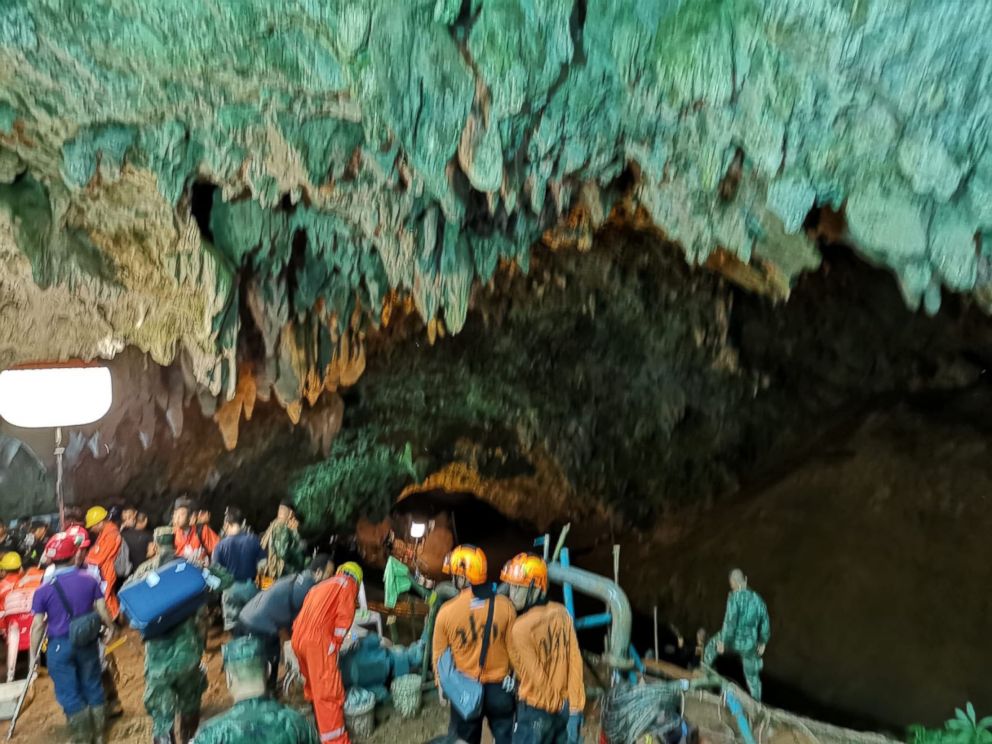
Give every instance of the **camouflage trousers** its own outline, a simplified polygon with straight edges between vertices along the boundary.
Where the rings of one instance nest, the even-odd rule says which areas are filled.
[[[745,679],[751,695],[756,701],[760,701],[762,694],[762,683],[760,677],[760,673],[763,667],[763,660],[755,650],[742,651],[726,645],[723,653],[738,655],[741,660]],[[706,645],[702,662],[707,666],[712,667],[718,655],[717,645],[722,639],[719,633],[710,638]]]
[[[200,713],[202,693],[207,689],[207,678],[201,665],[191,669],[167,670],[150,678],[146,678],[145,685],[144,704],[153,721],[153,737],[167,737],[173,728],[176,715],[191,715]]]

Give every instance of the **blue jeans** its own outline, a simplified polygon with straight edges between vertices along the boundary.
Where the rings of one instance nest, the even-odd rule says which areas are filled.
[[[513,731],[513,744],[568,744],[568,728],[569,712],[567,706],[557,714],[549,713],[519,701],[517,706],[516,719]]]
[[[47,659],[48,671],[54,685],[56,698],[67,717],[74,716],[90,706],[102,706],[105,701],[104,692],[101,680],[101,667],[97,643],[76,649],[67,638],[49,638],[47,650]]]
[[[470,744],[480,744],[483,731],[483,719],[487,719],[495,744],[512,744],[515,698],[503,690],[501,683],[485,683],[483,687],[482,711],[478,719],[468,720],[462,719],[456,711],[455,706],[451,705],[451,717],[449,727],[449,734],[453,740],[459,739]]]

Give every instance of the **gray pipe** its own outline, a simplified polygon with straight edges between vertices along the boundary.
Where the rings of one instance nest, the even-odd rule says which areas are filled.
[[[629,669],[634,665],[628,654],[631,633],[632,615],[629,601],[622,589],[610,579],[575,567],[565,567],[558,563],[550,563],[548,567],[549,580],[559,584],[571,584],[575,590],[587,595],[599,598],[608,606],[612,619],[608,653],[605,660],[613,669]]]

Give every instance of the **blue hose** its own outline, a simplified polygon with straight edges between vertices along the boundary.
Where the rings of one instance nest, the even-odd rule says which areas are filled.
[[[733,693],[728,690],[725,694],[727,706],[737,723],[740,734],[746,744],[756,744],[744,711],[740,702]]]

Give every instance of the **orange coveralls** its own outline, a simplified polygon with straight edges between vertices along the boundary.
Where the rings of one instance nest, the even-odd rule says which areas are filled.
[[[104,595],[108,610],[112,618],[116,618],[120,611],[120,606],[114,590],[117,579],[114,563],[121,548],[122,540],[119,529],[113,522],[107,519],[95,543],[91,547],[86,557],[85,562],[98,568],[102,580],[105,584]]]
[[[338,663],[339,650],[354,620],[358,587],[355,581],[347,576],[336,576],[319,583],[309,591],[293,627],[291,643],[305,681],[304,696],[313,702],[321,744],[351,744],[345,726],[344,709],[345,695]]]

